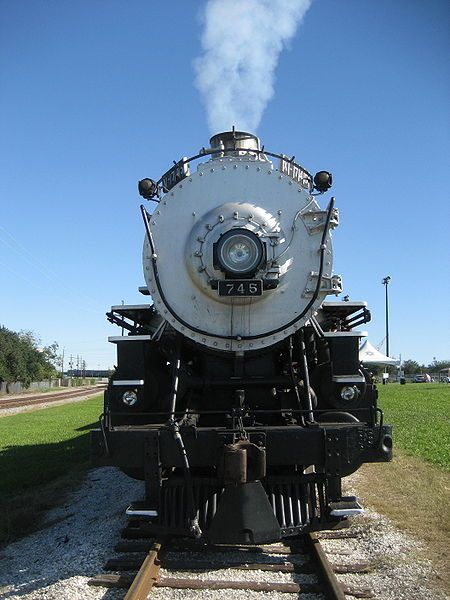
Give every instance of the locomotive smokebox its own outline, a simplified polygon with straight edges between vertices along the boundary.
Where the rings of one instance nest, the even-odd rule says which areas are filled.
[[[145,280],[156,310],[172,327],[197,344],[228,353],[264,350],[295,333],[320,306],[325,295],[341,293],[341,278],[331,272],[333,256],[331,230],[338,225],[338,213],[331,202],[326,210],[321,209],[312,195],[312,176],[304,169],[286,157],[263,151],[260,141],[253,133],[233,130],[214,135],[210,141],[212,147],[201,151],[197,157],[211,155],[210,160],[202,162],[174,185],[171,176],[164,177],[172,182],[147,224],[148,230],[143,249],[143,267]],[[172,168],[179,172],[179,163]]]
[[[252,134],[246,132],[236,131],[235,130],[216,134],[210,140],[210,145],[213,150],[224,150],[223,154],[219,153],[220,156],[227,155],[234,155],[240,152],[246,152],[254,150],[259,151],[261,150],[261,146],[259,138]]]

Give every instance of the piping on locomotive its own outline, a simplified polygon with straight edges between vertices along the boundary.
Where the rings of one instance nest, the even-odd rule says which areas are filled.
[[[153,303],[113,306],[107,318],[122,328],[122,335],[108,339],[117,345],[117,366],[107,388],[100,428],[92,432],[92,450],[96,465],[115,465],[130,476],[145,481],[145,500],[130,505],[126,513],[144,518],[153,533],[201,537],[212,543],[254,543],[271,542],[307,531],[335,528],[363,509],[355,497],[342,496],[341,480],[365,463],[392,460],[391,427],[383,424],[383,414],[377,406],[377,391],[371,377],[358,360],[358,347],[364,333],[354,329],[371,319],[365,302],[324,300],[343,291],[341,278],[332,272],[333,254],[331,232],[340,222],[332,197],[326,209],[320,209],[316,198],[331,188],[331,174],[322,170],[313,177],[291,158],[266,151],[255,135],[233,131],[212,136],[210,146],[193,157],[180,160],[156,182],[147,178],[138,183],[141,196],[155,203],[151,214],[141,205],[145,233],[143,263],[146,285],[139,290]]]

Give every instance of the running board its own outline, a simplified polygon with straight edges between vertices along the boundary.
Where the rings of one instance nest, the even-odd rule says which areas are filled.
[[[342,497],[339,502],[331,502],[329,505],[330,511],[330,515],[336,517],[345,517],[363,514],[364,510],[363,506],[360,504],[359,499],[355,496],[348,496],[346,497]]]
[[[158,516],[158,512],[155,510],[149,507],[149,505],[142,501],[135,501],[130,504],[125,511],[127,516],[133,517],[146,518],[154,518]]]

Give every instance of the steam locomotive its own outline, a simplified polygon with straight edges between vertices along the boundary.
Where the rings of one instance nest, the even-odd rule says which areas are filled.
[[[212,136],[209,148],[175,163],[157,182],[146,178],[139,182],[140,195],[154,203],[152,212],[141,206],[144,227],[143,266],[146,285],[139,288],[144,296],[151,296],[152,303],[113,306],[106,317],[122,329],[122,335],[108,338],[117,345],[117,366],[105,393],[104,409],[99,428],[92,432],[92,450],[96,465],[115,465],[131,477],[144,480],[145,498],[130,505],[126,513],[148,521],[149,530],[157,534],[193,536],[214,543],[254,543],[271,542],[304,532],[338,527],[363,509],[356,497],[342,496],[341,480],[365,462],[389,461],[392,457],[391,426],[384,425],[373,380],[358,359],[361,332],[354,329],[371,318],[365,302],[325,300],[342,292],[342,279],[332,272],[333,253],[331,231],[339,225],[339,214],[332,197],[326,209],[319,208],[317,197],[331,189],[332,174],[320,170],[314,177],[291,157],[266,151],[256,136],[233,130]]]

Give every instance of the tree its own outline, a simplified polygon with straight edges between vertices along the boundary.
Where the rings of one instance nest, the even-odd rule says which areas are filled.
[[[429,372],[437,373],[441,370],[446,368],[450,368],[450,360],[436,360],[436,358],[434,358],[432,362],[428,365],[427,370],[431,371]]]
[[[32,381],[38,381],[51,378],[57,376],[53,361],[58,349],[56,342],[40,351],[39,346],[39,340],[31,331],[14,332],[1,325],[0,330],[0,382],[10,383],[19,382],[28,387]]]
[[[423,366],[422,368],[417,361],[410,359],[403,361],[402,366],[403,370],[405,374],[414,374],[419,373],[423,370]]]

